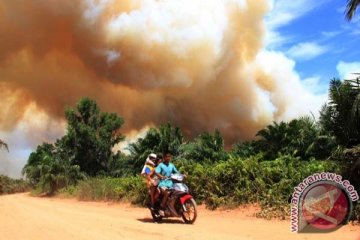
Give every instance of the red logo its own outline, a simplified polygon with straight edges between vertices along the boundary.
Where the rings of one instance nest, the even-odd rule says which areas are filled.
[[[351,211],[351,203],[348,195],[343,188],[338,185],[331,182],[321,182],[310,187],[304,194],[302,200],[301,207],[304,218],[308,224],[317,229],[322,230],[329,230],[334,229],[346,223],[348,219],[349,215]]]

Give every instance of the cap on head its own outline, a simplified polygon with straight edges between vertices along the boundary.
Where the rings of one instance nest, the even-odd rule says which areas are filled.
[[[152,153],[150,155],[149,153],[149,158],[154,159],[156,159],[157,155],[156,157],[156,154]]]

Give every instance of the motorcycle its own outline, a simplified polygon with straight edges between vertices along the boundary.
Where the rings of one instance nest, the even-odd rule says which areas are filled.
[[[194,223],[197,217],[197,208],[196,203],[192,196],[189,194],[189,190],[187,186],[183,183],[184,179],[184,175],[180,174],[172,174],[169,179],[173,180],[173,187],[169,189],[169,195],[167,200],[166,207],[164,211],[160,211],[160,207],[162,199],[162,195],[160,195],[154,206],[154,208],[150,209],[152,217],[154,221],[159,222],[164,218],[175,217],[181,217],[185,223],[191,224]]]

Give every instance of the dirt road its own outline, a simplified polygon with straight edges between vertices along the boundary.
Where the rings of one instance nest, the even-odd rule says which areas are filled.
[[[322,235],[306,235],[290,233],[288,221],[268,221],[248,216],[248,213],[240,210],[230,211],[210,211],[200,208],[198,219],[194,225],[187,225],[176,219],[166,220],[161,224],[152,223],[148,210],[117,203],[79,202],[75,200],[52,198],[41,198],[31,197],[26,194],[0,196],[0,239],[23,240],[50,240],[54,239],[63,240],[93,240],[142,239],[174,239],[185,240],[189,239],[204,240],[220,239],[253,240],[262,239],[275,240],[304,239],[311,240],[328,239],[355,240],[360,239],[360,227],[348,225],[333,233]]]

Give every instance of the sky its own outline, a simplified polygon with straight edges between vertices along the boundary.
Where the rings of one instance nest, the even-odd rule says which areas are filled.
[[[354,77],[351,73],[360,72],[360,49],[357,45],[360,39],[360,16],[356,16],[351,22],[346,21],[344,15],[346,0],[310,0],[271,0],[152,1],[148,0],[78,0],[69,2],[60,0],[28,2],[24,4],[20,1],[0,2],[0,98],[0,138],[9,144],[10,152],[0,149],[0,174],[18,177],[31,151],[43,142],[53,142],[66,133],[66,124],[63,114],[65,106],[74,106],[81,97],[88,96],[95,99],[103,110],[115,112],[124,117],[125,125],[121,128],[128,139],[119,147],[124,148],[130,142],[143,135],[149,127],[170,121],[181,128],[187,137],[191,138],[202,132],[220,129],[228,146],[238,141],[252,139],[257,131],[274,121],[287,121],[300,116],[312,114],[318,116],[319,109],[326,101],[329,80],[333,78],[349,79]]]
[[[291,2],[291,6],[289,6],[288,1],[280,0],[273,3],[273,10],[267,15],[266,20],[267,24],[271,30],[269,36],[267,48],[282,52],[287,56],[296,62],[295,69],[305,84],[309,84],[308,89],[317,94],[326,93],[330,79],[335,78],[352,78],[348,74],[354,72],[359,72],[360,66],[360,49],[358,45],[360,38],[360,20],[359,15],[355,15],[354,19],[350,22],[346,21],[344,16],[346,1],[342,1],[322,0],[318,1],[296,0]]]

